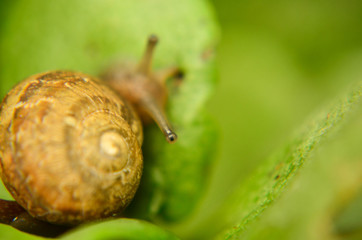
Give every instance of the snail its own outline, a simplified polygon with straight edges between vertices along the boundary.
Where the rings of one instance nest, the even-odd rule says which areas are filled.
[[[71,71],[52,71],[31,76],[14,87],[6,96],[0,106],[0,174],[4,184],[16,201],[33,217],[39,220],[59,225],[72,225],[104,218],[119,216],[122,211],[130,202],[135,194],[141,178],[143,165],[142,147],[143,137],[141,118],[146,122],[152,117],[159,126],[169,143],[174,143],[177,138],[164,113],[167,93],[164,81],[178,72],[178,68],[171,68],[155,73],[151,71],[152,56],[158,40],[156,36],[150,35],[143,59],[132,69],[123,69],[119,67],[112,67],[104,74],[102,80],[85,74]]]

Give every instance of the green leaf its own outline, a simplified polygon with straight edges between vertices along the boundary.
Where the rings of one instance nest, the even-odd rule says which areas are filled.
[[[362,228],[362,186],[357,186],[360,188],[358,193],[353,198],[342,206],[334,220],[334,230],[340,235],[344,235],[358,233],[361,238],[362,234],[361,232]],[[360,170],[358,173],[361,174]]]
[[[41,237],[39,237],[22,232],[21,232],[18,230],[7,225],[0,225],[0,239],[9,239],[34,240],[45,239]]]
[[[12,196],[10,194],[5,187],[1,181],[0,183],[0,198],[6,200],[13,200]]]
[[[65,235],[60,239],[87,239],[91,240],[110,239],[130,239],[128,240],[137,239],[147,239],[174,240],[178,239],[177,237],[148,222],[132,219],[119,219],[115,220],[83,226]]]
[[[243,232],[251,222],[255,219],[278,198],[306,162],[311,160],[311,155],[313,151],[330,132],[338,129],[348,115],[359,105],[362,94],[362,83],[359,83],[352,92],[335,104],[335,106],[319,112],[317,116],[285,147],[266,162],[245,182],[241,185],[220,210],[222,219],[230,224],[240,219],[236,225],[225,233],[221,238],[230,239],[238,239]]]
[[[170,87],[170,98],[167,108],[168,114],[179,136],[179,141],[173,145],[167,144],[155,124],[145,130],[144,157],[145,167],[139,195],[133,204],[131,216],[162,219],[176,221],[188,215],[203,192],[208,174],[207,169],[213,158],[212,154],[216,140],[215,126],[203,109],[214,87],[215,78],[214,69],[213,50],[218,38],[218,31],[212,11],[207,1],[147,0],[138,1],[128,0],[119,1],[107,0],[90,0],[86,2],[79,0],[57,1],[34,1],[20,0],[10,4],[7,17],[3,21],[1,27],[0,52],[0,95],[4,96],[15,83],[33,74],[45,71],[59,69],[69,69],[83,72],[93,75],[98,75],[111,63],[120,59],[133,60],[137,61],[142,55],[147,36],[152,33],[157,34],[161,41],[157,48],[154,64],[156,69],[178,66],[185,71],[185,78],[179,87],[175,88]]]
[[[362,152],[361,144],[362,136],[362,103],[352,109],[353,110],[342,126],[340,130],[333,132],[324,143],[316,148],[311,159],[294,179],[280,198],[272,204],[268,208],[258,220],[248,225],[245,230],[235,235],[242,239],[254,240],[261,239],[307,239],[311,240],[326,239],[361,239],[362,233],[362,164],[361,160]]]
[[[340,127],[341,123],[345,123],[347,118],[360,103],[362,92],[362,83],[359,83],[350,93],[332,106],[318,112],[300,132],[296,134],[292,141],[273,155],[258,168],[255,172],[251,173],[250,177],[239,185],[231,196],[215,211],[210,213],[206,221],[200,222],[194,222],[192,227],[189,223],[185,223],[184,228],[191,232],[188,234],[197,237],[210,238],[222,230],[222,228],[227,228],[234,225],[231,229],[227,230],[224,234],[218,236],[222,239],[238,239],[245,230],[283,193],[285,189],[306,162],[311,161],[313,150],[320,145],[321,140],[325,139],[332,130],[334,131]]]
[[[150,144],[146,148],[144,152],[146,156],[153,156],[150,162],[145,161],[145,172],[143,178],[147,179],[141,183],[141,187],[137,194],[134,202],[129,207],[129,214],[140,217],[146,216],[155,220],[164,220],[158,223],[167,224],[167,221],[172,221],[182,218],[186,213],[190,211],[190,204],[201,198],[206,183],[205,178],[208,174],[210,161],[214,158],[215,140],[218,136],[215,130],[215,125],[205,113],[201,112],[199,116],[184,129],[177,143],[173,145],[165,145],[163,136],[157,133],[158,129],[153,128],[146,131],[146,137]],[[163,219],[156,219],[160,213]],[[198,148],[202,145],[205,150]]]

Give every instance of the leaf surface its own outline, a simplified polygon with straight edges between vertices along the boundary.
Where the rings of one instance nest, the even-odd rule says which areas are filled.
[[[234,226],[218,237],[222,239],[239,239],[248,226],[283,193],[286,187],[295,179],[295,175],[299,172],[305,163],[311,161],[314,150],[320,146],[321,141],[330,135],[330,132],[335,131],[341,126],[360,104],[362,95],[362,83],[358,83],[350,93],[330,107],[317,113],[315,117],[298,133],[292,141],[270,158],[255,172],[251,176],[248,180],[242,183],[218,212],[218,218],[230,224],[237,222]]]
[[[138,239],[171,240],[175,240],[179,238],[150,223],[143,221],[132,219],[117,219],[119,220],[114,220],[86,226],[81,227],[80,229],[76,229],[60,238],[63,239],[87,239],[91,240],[110,239],[125,239],[134,240]]]

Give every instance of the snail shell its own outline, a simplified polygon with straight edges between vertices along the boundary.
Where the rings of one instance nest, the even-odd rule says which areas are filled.
[[[107,86],[97,79],[84,74],[67,71],[54,71],[31,76],[11,90],[0,105],[0,174],[5,185],[17,202],[33,216],[39,219],[58,224],[75,224],[86,221],[108,217],[118,213],[127,206],[132,199],[139,184],[142,172],[143,160],[141,148],[143,138],[141,122],[131,107]]]

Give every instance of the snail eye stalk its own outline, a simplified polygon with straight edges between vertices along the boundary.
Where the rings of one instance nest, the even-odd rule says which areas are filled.
[[[153,74],[151,68],[152,70],[152,62],[155,48],[159,40],[156,35],[151,35],[148,39],[144,55],[138,66],[137,71],[141,74],[145,75],[150,82],[149,85],[153,84],[156,85],[158,84],[163,86],[159,87],[165,92],[165,82],[168,77],[173,76],[180,71],[176,68],[172,68],[164,70],[159,74]],[[143,96],[141,104],[150,117],[154,120],[159,127],[168,142],[172,143],[176,142],[177,138],[177,134],[173,131],[165,113],[164,114],[163,108],[159,102],[157,94],[148,94],[145,96]]]
[[[148,39],[146,49],[144,53],[144,55],[138,66],[137,70],[138,72],[147,76],[150,76],[151,74],[152,63],[154,52],[154,50],[158,42],[159,41],[157,36],[155,35],[151,35]]]

